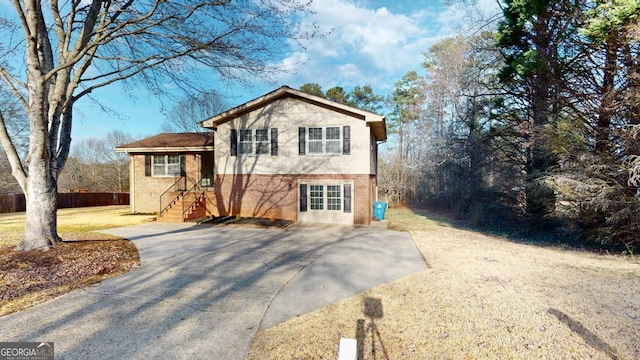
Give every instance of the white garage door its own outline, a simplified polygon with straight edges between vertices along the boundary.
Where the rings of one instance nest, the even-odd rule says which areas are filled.
[[[353,224],[353,182],[345,181],[309,180],[311,181],[300,181],[298,185],[298,222],[304,222],[326,223],[347,224]]]

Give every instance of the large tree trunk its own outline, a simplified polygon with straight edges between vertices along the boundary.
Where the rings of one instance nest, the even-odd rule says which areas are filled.
[[[27,55],[26,59],[28,98],[27,110],[29,119],[29,151],[26,160],[28,164],[28,174],[26,184],[23,188],[27,201],[25,228],[22,241],[18,248],[22,250],[41,249],[46,250],[60,239],[57,233],[57,162],[54,149],[57,144],[57,137],[49,138],[50,132],[56,134],[59,128],[59,122],[49,121],[50,109],[53,109],[52,118],[56,118],[59,102],[54,100],[50,107],[49,97],[52,84],[55,85],[55,79],[46,80],[46,75],[49,69],[53,68],[53,56],[43,15],[37,2],[25,2],[26,16],[24,20],[35,35],[27,39]],[[58,86],[62,87],[67,84],[60,82]]]
[[[628,81],[629,81],[628,86],[627,94],[625,99],[629,110],[629,123],[632,125],[640,125],[640,54],[634,55],[630,45],[629,44],[631,40],[625,39],[625,45],[623,46],[624,62],[626,69]]]
[[[30,139],[29,154],[27,158],[28,168],[28,176],[26,180],[26,186],[22,188],[26,197],[26,217],[24,235],[21,243],[18,248],[22,250],[41,249],[46,250],[50,246],[61,240],[57,233],[57,181],[59,173],[64,164],[58,157],[52,155],[46,118],[43,109],[38,105],[44,102],[35,102],[34,111],[30,116]],[[66,158],[66,153],[58,156]],[[69,136],[63,131],[65,137]],[[70,138],[65,140],[70,142]]]
[[[617,70],[617,55],[618,49],[617,32],[611,30],[608,35],[605,44],[605,49],[606,53],[600,104],[596,129],[596,144],[595,151],[597,155],[608,157],[611,151],[611,141],[610,137],[611,127],[611,123],[615,108],[615,101],[616,93],[614,85],[615,83],[615,77]]]
[[[539,16],[534,26],[537,34],[532,38],[539,57],[539,64],[540,68],[535,75],[530,77],[531,85],[531,117],[530,121],[531,133],[528,139],[530,147],[527,152],[525,196],[527,214],[533,227],[546,226],[555,209],[555,195],[553,190],[541,180],[551,167],[556,164],[556,159],[549,146],[549,137],[545,130],[545,126],[553,121],[552,116],[552,100],[557,89],[554,89],[551,85],[554,80],[557,63],[557,48],[553,45],[554,41],[549,31],[549,25],[551,13],[545,9]]]
[[[18,248],[21,250],[39,249],[46,250],[60,240],[57,231],[57,193],[56,184],[53,178],[46,173],[45,161],[38,161],[40,164],[30,164],[29,189],[29,193],[25,194],[26,198],[26,218],[24,234],[22,241]]]

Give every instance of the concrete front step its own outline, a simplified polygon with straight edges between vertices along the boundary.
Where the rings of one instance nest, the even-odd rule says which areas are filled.
[[[161,222],[182,222],[189,221],[200,218],[206,216],[206,211],[205,204],[204,200],[200,200],[195,203],[187,213],[183,215],[182,210],[182,206],[173,206],[168,208],[157,220]]]

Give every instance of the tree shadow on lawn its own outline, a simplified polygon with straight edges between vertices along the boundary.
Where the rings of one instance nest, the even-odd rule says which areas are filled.
[[[604,352],[612,359],[618,359],[619,357],[615,349],[591,331],[586,328],[582,323],[572,318],[563,312],[557,309],[549,308],[547,313],[554,316],[571,330],[578,335],[588,344],[595,349]]]

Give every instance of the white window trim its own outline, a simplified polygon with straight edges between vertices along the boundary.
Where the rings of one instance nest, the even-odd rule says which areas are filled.
[[[307,207],[309,212],[336,212],[341,213],[345,210],[343,208],[344,200],[344,196],[343,185],[338,183],[319,183],[307,182],[307,196],[308,202]],[[339,205],[339,209],[329,209],[328,194],[328,186],[337,186],[339,189],[340,195],[338,203]],[[312,209],[312,203],[311,190],[312,186],[322,186],[322,209]]]
[[[181,171],[180,166],[180,155],[170,154],[163,155],[152,155],[151,160],[151,173],[152,177],[166,178],[173,177],[180,174]],[[178,167],[178,172],[169,173],[169,166],[177,164],[169,164],[168,160],[169,156],[178,156],[178,161],[177,165]],[[164,172],[161,174],[156,174],[156,165],[164,165]],[[156,158],[160,157],[164,157],[164,162],[161,164],[156,164]]]
[[[238,129],[238,133],[237,156],[251,156],[270,155],[271,137],[269,128],[259,128],[255,129],[249,128],[242,128]],[[246,144],[250,143],[246,141],[242,141],[242,132],[251,131],[251,153],[246,153],[242,151],[242,144]],[[262,131],[266,131],[267,135],[267,139],[264,141],[257,141],[257,131]],[[259,143],[266,146],[267,151],[263,153],[257,153]]]
[[[306,128],[307,137],[306,142],[306,155],[342,155],[343,151],[343,135],[341,126],[311,126]],[[322,129],[322,140],[311,140],[311,133],[310,129],[315,129],[318,128]],[[338,139],[333,139],[327,140],[327,128],[338,128]],[[334,152],[327,153],[327,141],[334,141],[338,142],[338,151]],[[311,142],[317,143],[318,142],[322,142],[322,152],[311,152]]]
[[[253,155],[254,153],[254,145],[253,147],[254,139],[254,130],[250,129],[239,129],[238,134],[238,155]],[[243,133],[247,133],[245,132],[249,132],[251,137],[251,141],[243,141]],[[244,152],[243,149],[243,145],[247,144],[252,147],[251,148],[251,152]]]
[[[270,130],[267,128],[261,128],[259,129],[255,129],[254,134],[253,140],[254,142],[254,154],[257,155],[269,155],[270,153]],[[258,131],[264,131],[266,134],[266,139],[262,141],[258,141],[258,137],[257,135]],[[258,153],[258,151],[259,145],[263,145],[266,150],[266,151],[262,153]]]
[[[326,209],[326,196],[325,185],[321,184],[309,184],[308,187],[308,207],[309,211],[325,211]],[[316,199],[315,198],[311,196],[313,191],[312,188],[314,187],[321,187],[322,191],[322,198],[321,209],[313,209],[313,201],[311,200]]]
[[[326,191],[325,192],[325,202],[326,210],[329,211],[337,211],[341,212],[343,211],[344,193],[343,189],[343,185],[335,184],[327,184],[325,187]],[[339,195],[337,203],[338,207],[337,209],[330,209],[329,206],[329,188],[330,186],[337,187]],[[337,199],[334,197],[332,197],[332,199]]]

